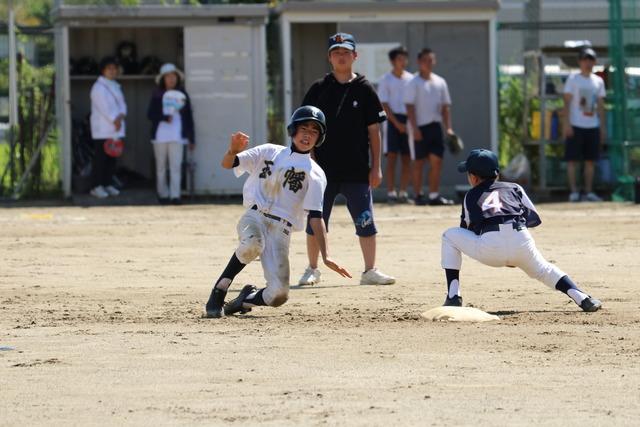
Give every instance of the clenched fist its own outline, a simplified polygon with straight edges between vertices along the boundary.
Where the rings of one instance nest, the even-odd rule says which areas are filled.
[[[234,155],[239,153],[243,151],[247,148],[250,139],[249,136],[241,132],[236,132],[231,135],[229,150]]]

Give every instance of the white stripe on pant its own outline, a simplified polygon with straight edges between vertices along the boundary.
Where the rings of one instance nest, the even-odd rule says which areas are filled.
[[[472,231],[458,227],[449,229],[444,232],[442,238],[441,263],[442,268],[460,270],[462,263],[461,252],[486,265],[494,267],[502,267],[507,266],[518,267],[530,276],[542,282],[554,290],[555,284],[566,274],[556,266],[548,262],[537,249],[533,238],[527,229],[519,231],[513,229],[512,224],[500,225],[500,231],[488,232],[478,236]]]
[[[181,194],[181,168],[183,157],[184,144],[177,142],[168,142],[164,143],[153,143],[156,164],[157,188],[158,197],[163,198],[179,199]],[[169,165],[170,177],[170,186],[167,182],[166,176],[167,164]]]

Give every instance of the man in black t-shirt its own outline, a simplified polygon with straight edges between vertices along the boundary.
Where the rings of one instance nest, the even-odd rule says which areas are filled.
[[[377,230],[374,223],[371,189],[379,186],[382,180],[380,123],[386,120],[386,114],[371,83],[363,76],[352,72],[353,63],[357,57],[355,40],[351,34],[339,33],[330,38],[328,58],[333,70],[323,78],[313,83],[305,96],[302,104],[316,106],[324,112],[327,123],[326,142],[315,150],[316,160],[325,172],[328,182],[324,197],[323,215],[327,228],[335,198],[340,193],[347,199],[347,206],[354,222],[364,259],[365,267],[360,283],[366,285],[385,285],[394,283],[396,279],[383,273],[375,267],[376,239]],[[300,285],[313,285],[320,281],[318,262],[319,249],[311,229],[307,226],[307,245],[309,264],[299,282]]]

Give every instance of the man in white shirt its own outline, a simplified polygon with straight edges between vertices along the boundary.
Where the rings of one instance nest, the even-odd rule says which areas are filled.
[[[453,134],[450,110],[451,101],[446,81],[432,71],[436,63],[436,56],[431,49],[423,48],[418,55],[419,73],[406,85],[404,97],[409,122],[412,128],[415,144],[415,162],[413,167],[415,199],[416,205],[450,205],[454,203],[439,194],[440,177],[444,152],[444,143],[443,126],[448,136]],[[422,193],[422,174],[424,163],[428,159],[430,166],[429,177],[429,196],[427,200]]]
[[[391,71],[382,76],[378,85],[378,94],[388,119],[387,125],[385,153],[387,162],[386,169],[387,189],[388,193],[387,200],[391,203],[399,202],[404,203],[408,200],[407,188],[409,183],[411,172],[411,159],[407,123],[406,107],[404,103],[404,89],[406,85],[414,76],[406,70],[408,62],[408,52],[405,47],[400,46],[391,50],[388,54],[392,67]],[[395,190],[395,168],[399,153],[401,160],[401,173],[399,193]]]
[[[589,47],[581,51],[579,55],[579,62],[580,72],[571,74],[564,85],[564,122],[563,131],[566,141],[565,158],[567,162],[567,173],[571,192],[569,198],[570,202],[589,201],[602,201],[602,199],[593,192],[593,183],[595,163],[599,156],[600,149],[606,138],[604,99],[606,95],[604,80],[593,73],[593,68],[596,62],[596,52]],[[584,178],[585,194],[582,199],[576,181],[576,163],[584,159]]]

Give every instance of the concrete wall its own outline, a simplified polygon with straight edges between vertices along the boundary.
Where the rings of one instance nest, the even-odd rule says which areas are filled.
[[[328,39],[329,37],[337,32],[337,25],[334,23],[320,23],[318,24],[293,24],[292,27],[292,97],[294,109],[300,105],[307,90],[316,79],[320,78],[330,71],[331,69],[326,56]]]

